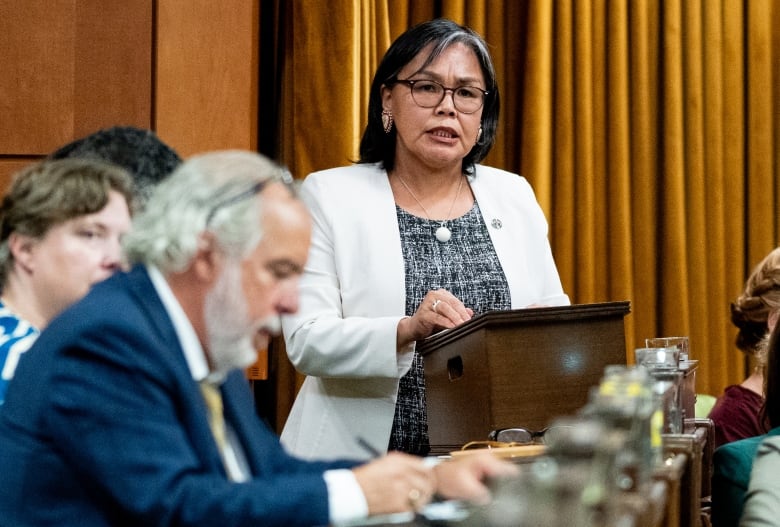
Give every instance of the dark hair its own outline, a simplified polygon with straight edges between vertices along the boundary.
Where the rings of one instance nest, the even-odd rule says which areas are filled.
[[[132,211],[133,193],[133,181],[127,171],[120,167],[103,161],[75,158],[43,161],[27,167],[15,175],[11,187],[0,203],[0,284],[4,285],[13,263],[13,256],[8,247],[8,238],[13,232],[36,239],[43,238],[51,228],[73,218],[100,212],[109,202],[111,190],[122,195]]]
[[[134,180],[136,197],[142,206],[148,198],[154,186],[172,172],[182,161],[180,156],[170,147],[159,139],[153,131],[127,126],[119,126],[100,130],[63,146],[48,156],[49,159],[62,159],[75,157],[101,160],[115,164],[130,172]]]
[[[769,340],[768,351],[768,355],[764,385],[765,397],[764,405],[762,411],[763,423],[771,429],[780,426],[780,324],[778,324],[772,332]]]
[[[368,122],[360,143],[360,158],[358,163],[370,163],[381,162],[387,171],[393,170],[395,159],[396,132],[393,128],[389,133],[385,133],[382,121],[382,104],[381,89],[383,85],[397,80],[398,72],[415,58],[423,49],[434,44],[422,67],[425,67],[433,61],[445,50],[455,43],[461,43],[473,50],[480,64],[486,84],[487,94],[482,111],[482,134],[480,140],[463,159],[463,173],[470,174],[473,170],[473,165],[483,159],[487,155],[495,141],[499,110],[499,94],[494,67],[485,41],[473,30],[446,19],[435,19],[415,26],[405,32],[394,41],[380,62],[371,85],[368,110]]]

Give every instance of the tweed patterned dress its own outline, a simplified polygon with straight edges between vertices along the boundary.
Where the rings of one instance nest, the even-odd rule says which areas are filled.
[[[441,288],[449,291],[477,314],[492,310],[511,309],[511,302],[508,284],[476,201],[471,210],[461,217],[446,222],[453,235],[447,243],[440,243],[435,237],[435,232],[441,223],[412,215],[397,206],[396,210],[401,237],[402,252],[405,264],[406,315],[411,316],[417,309],[422,299],[428,291]],[[400,382],[389,446],[389,450],[397,450],[423,456],[429,452],[423,359],[416,351],[411,368]]]

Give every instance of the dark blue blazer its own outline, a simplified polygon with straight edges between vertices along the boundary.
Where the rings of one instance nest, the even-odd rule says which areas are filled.
[[[717,448],[713,456],[712,497],[711,516],[713,527],[737,527],[744,507],[746,493],[749,485],[753,462],[760,443],[769,436],[780,435],[780,428],[774,428],[766,434],[727,443]]]
[[[170,320],[143,266],[96,285],[87,296],[55,319],[21,359],[4,405],[0,406],[0,526],[174,526],[266,526],[323,525],[328,523],[327,489],[322,474],[325,469],[352,466],[353,462],[315,463],[294,459],[283,450],[276,435],[256,417],[249,387],[239,370],[230,375],[222,388],[226,416],[242,442],[253,477],[248,483],[229,483],[208,424],[206,407],[190,372]]]

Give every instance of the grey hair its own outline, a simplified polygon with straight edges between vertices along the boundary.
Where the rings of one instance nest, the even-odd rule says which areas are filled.
[[[259,243],[262,233],[259,227],[260,207],[254,196],[259,190],[258,183],[274,180],[283,181],[285,177],[284,169],[266,157],[248,151],[230,150],[202,154],[188,159],[158,185],[141,214],[136,217],[132,230],[124,239],[125,256],[130,264],[142,263],[157,266],[163,274],[182,271],[188,266],[197,252],[203,233],[208,232],[213,234],[219,247],[230,257],[243,258]]]

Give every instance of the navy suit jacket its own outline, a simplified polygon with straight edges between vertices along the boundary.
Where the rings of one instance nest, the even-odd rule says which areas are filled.
[[[55,319],[21,359],[4,405],[0,406],[0,526],[78,525],[83,526],[127,525],[136,526],[177,525],[185,526],[320,525],[328,524],[328,502],[323,470],[354,465],[349,461],[330,463],[304,462],[285,453],[276,435],[256,416],[249,387],[239,370],[229,376],[222,388],[226,416],[242,442],[253,477],[246,483],[229,482],[208,424],[207,409],[189,369],[170,320],[143,266],[101,282],[84,298]]]

